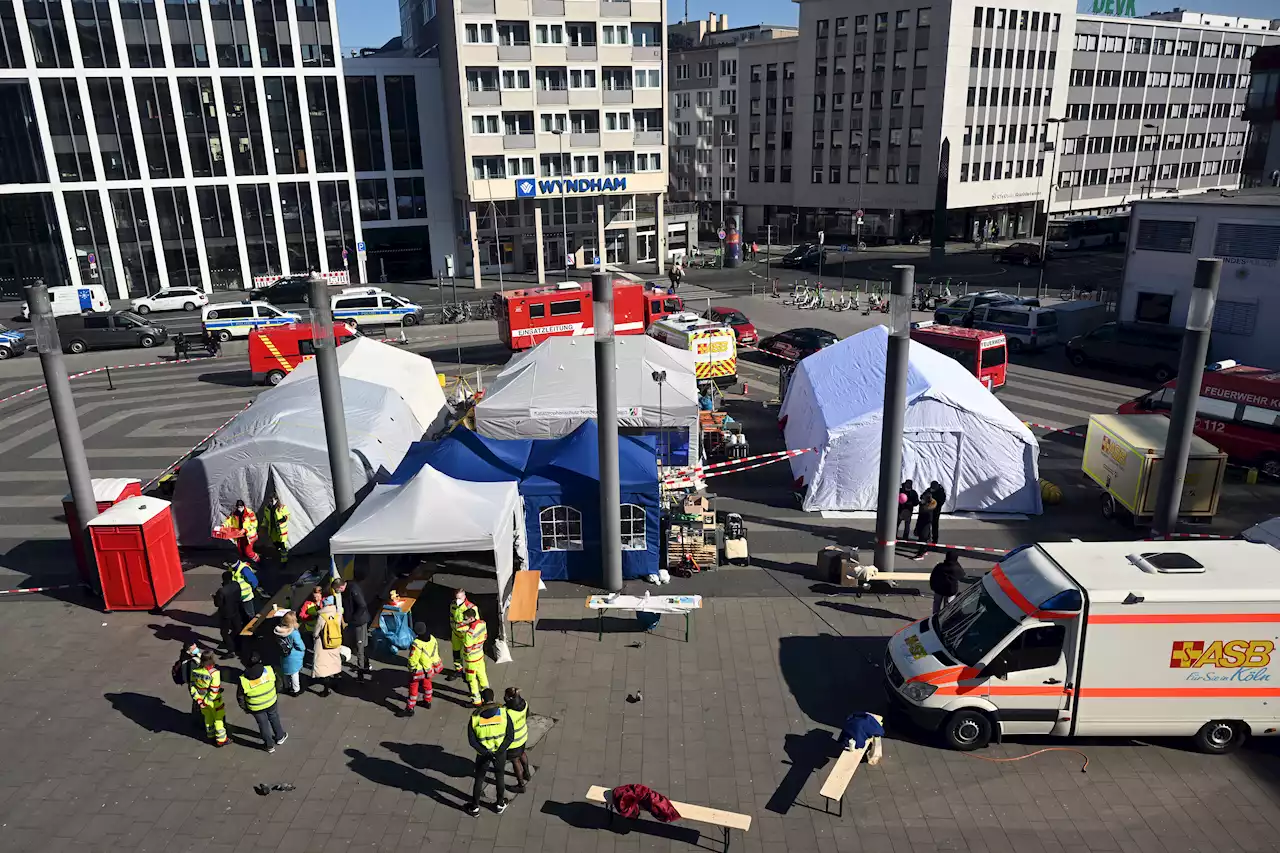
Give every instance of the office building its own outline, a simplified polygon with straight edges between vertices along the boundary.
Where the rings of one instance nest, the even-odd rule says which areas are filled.
[[[355,270],[362,225],[353,214],[355,186],[339,39],[330,4],[260,0],[122,0],[94,3],[0,0],[0,265],[0,294],[12,300],[29,284],[103,284],[113,298],[139,295],[169,285],[193,285],[206,290],[243,288],[256,278],[294,272]]]
[[[449,158],[461,232],[458,253],[458,274],[470,273],[477,288],[482,275],[500,271],[536,272],[539,280],[596,264],[654,263],[660,272],[667,253],[684,235],[672,241],[664,205],[667,185],[665,10],[662,0],[458,0],[446,7],[410,0],[403,11],[405,45],[418,55],[438,57],[443,75],[445,122],[450,135]]]
[[[360,51],[359,56],[346,59],[344,64],[358,211],[366,246],[369,281],[398,281],[431,279],[446,268],[445,258],[456,251],[457,220],[448,150],[449,135],[441,117],[444,112],[442,74],[438,58],[414,56],[396,37],[381,49]]]
[[[1280,46],[1270,46],[1259,49],[1252,58],[1249,87],[1243,117],[1250,127],[1242,169],[1242,185],[1246,187],[1269,186],[1280,187],[1280,132],[1276,129],[1280,121]]]
[[[1267,21],[1231,18],[1206,23],[1079,15],[1068,1],[1012,6],[929,2],[879,2],[852,11],[836,0],[800,0],[800,37],[740,47],[739,99],[748,128],[738,136],[738,197],[750,235],[767,223],[810,239],[821,229],[836,240],[858,236],[869,241],[931,235],[940,174],[946,176],[947,233],[954,239],[970,239],[978,230],[1007,239],[1038,234],[1045,209],[1053,216],[1119,210],[1148,192],[1168,196],[1238,185],[1246,126],[1241,117],[1251,52],[1280,38]],[[855,223],[857,209],[866,211],[861,226]]]
[[[1123,284],[1117,308],[1119,320],[1168,324],[1181,328],[1185,324],[1198,258],[1219,256],[1223,261],[1219,292],[1213,316],[1210,360],[1231,359],[1250,366],[1280,369],[1280,339],[1273,333],[1280,323],[1280,303],[1273,297],[1280,287],[1280,189],[1269,187],[1240,190],[1220,190],[1173,199],[1140,200],[1133,203]]]
[[[739,215],[736,199],[739,174],[737,159],[739,45],[797,36],[797,28],[761,24],[729,29],[728,16],[711,14],[708,18],[671,24],[668,28],[668,60],[671,73],[670,92],[670,198],[677,203],[696,202],[700,235],[711,239],[727,218],[736,220]]]

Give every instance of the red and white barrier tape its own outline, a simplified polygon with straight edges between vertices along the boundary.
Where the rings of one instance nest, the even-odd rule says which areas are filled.
[[[1159,541],[1191,539],[1210,540],[1230,540],[1240,538],[1234,535],[1212,534],[1188,533],[1172,533],[1164,536],[1150,537],[1142,541]]]
[[[164,366],[193,363],[197,361],[203,362],[208,359],[182,359],[122,365],[105,366],[84,371],[69,375],[67,379],[72,380],[112,370],[124,370],[136,368],[156,366]],[[0,399],[1,404],[31,393],[48,388],[46,384],[40,384]]]
[[[0,590],[0,595],[17,594],[30,594],[68,589],[80,586],[82,584],[65,584],[51,586]]]
[[[746,462],[769,459],[790,458],[808,452],[813,448],[805,448],[807,449],[778,451],[746,457],[742,459],[730,460],[707,465],[682,469],[676,476],[668,478],[663,482],[667,484],[690,479],[694,476],[706,472],[739,465]]]
[[[1002,556],[1008,554],[1008,549],[989,548],[976,546],[957,545],[942,543],[932,543],[910,539],[900,539],[889,542],[883,542],[879,544],[894,547],[900,545],[917,546],[930,550],[937,550],[941,551],[950,550],[972,553],[991,554]]]
[[[750,457],[740,460],[734,460],[737,466],[731,468],[706,472],[702,474],[704,479],[713,477],[739,473],[772,464],[808,451],[808,450],[791,451]],[[667,486],[693,485],[693,477],[697,476],[696,471],[689,474],[662,481],[662,485]],[[763,460],[749,465],[744,465],[740,463],[763,458]]]
[[[239,411],[194,445],[187,451],[170,464],[142,487],[142,491],[147,491],[171,470],[177,466],[201,445],[215,436],[252,405],[252,400]]]
[[[1027,421],[1022,421],[1027,426],[1045,430],[1051,433],[1056,433],[1065,434],[1073,437],[1082,438],[1086,437],[1085,433],[1070,429],[1054,427],[1048,425]]]

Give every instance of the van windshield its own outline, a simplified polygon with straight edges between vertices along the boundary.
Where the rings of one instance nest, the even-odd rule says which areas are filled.
[[[1019,625],[998,605],[985,588],[985,584],[980,582],[973,585],[959,596],[936,617],[936,625],[940,642],[946,652],[967,666],[974,666]]]

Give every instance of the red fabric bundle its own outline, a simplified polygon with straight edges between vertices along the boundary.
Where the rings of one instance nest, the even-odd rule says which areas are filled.
[[[615,787],[612,792],[613,807],[620,814],[628,818],[635,818],[639,816],[641,809],[647,810],[651,815],[660,821],[667,823],[680,819],[680,815],[668,798],[644,785],[636,784],[629,784]]]

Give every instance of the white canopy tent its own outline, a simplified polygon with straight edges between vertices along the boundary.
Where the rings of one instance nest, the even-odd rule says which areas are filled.
[[[340,375],[393,389],[401,396],[428,435],[433,434],[448,421],[449,411],[431,359],[368,338],[358,337],[338,347],[336,351]],[[282,386],[317,378],[317,368],[313,358],[299,365],[280,382]]]
[[[523,505],[515,482],[462,482],[425,465],[407,482],[400,485],[378,485],[353,512],[346,523],[330,540],[330,551],[336,561],[341,556],[473,552],[493,552],[499,607],[504,615],[510,602],[516,555],[526,567],[529,563],[524,534]]]
[[[976,378],[955,361],[923,345],[911,343],[901,478],[912,480],[919,491],[935,479],[945,487],[948,496],[944,511],[1041,513],[1041,495],[1038,480],[1038,444],[1031,431]],[[848,338],[800,361],[789,384],[780,414],[788,449],[814,448],[791,459],[792,474],[807,487],[804,510],[875,510],[877,497],[888,331],[881,325]]]
[[[570,434],[587,419],[596,417],[593,337],[552,337],[525,353],[513,357],[495,379],[475,409],[477,433],[494,438],[554,438]],[[698,394],[693,353],[667,346],[644,334],[616,338],[618,415],[620,427],[660,428],[687,427],[690,431],[690,448],[698,448]],[[660,384],[652,378],[655,371],[666,371],[666,380]]]

